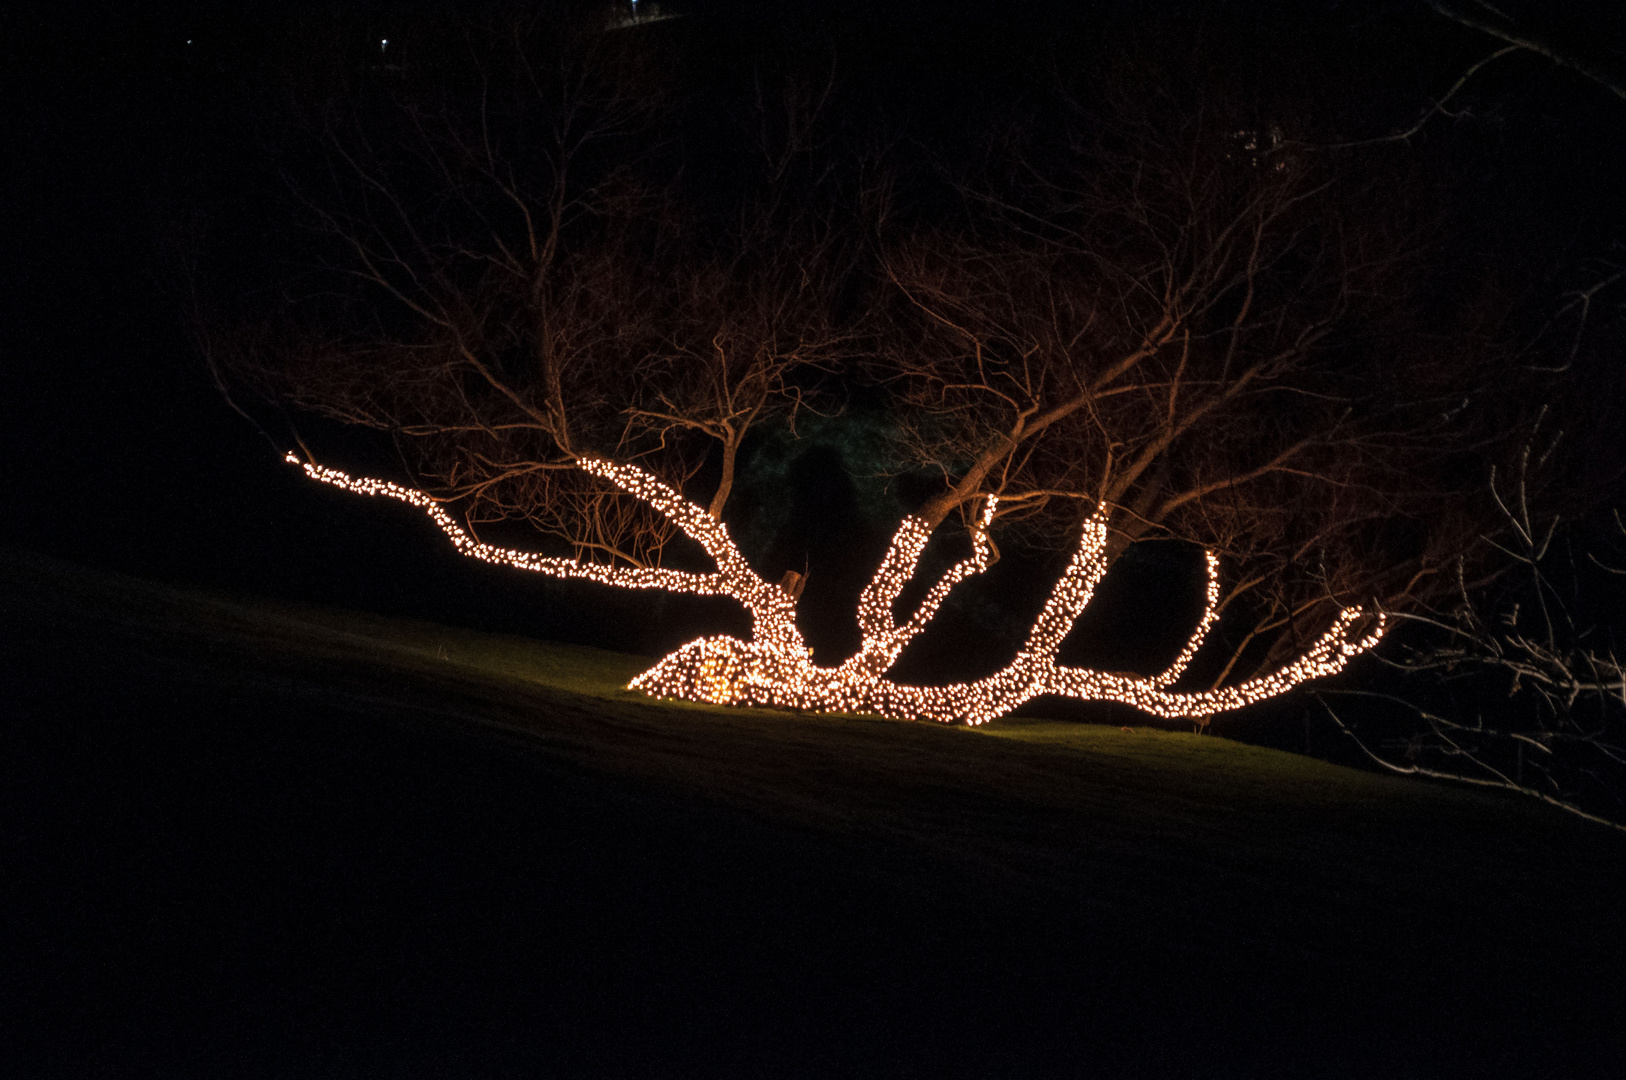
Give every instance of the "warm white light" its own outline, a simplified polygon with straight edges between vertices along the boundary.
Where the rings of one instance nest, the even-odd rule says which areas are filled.
[[[1217,555],[1208,552],[1205,612],[1174,663],[1151,678],[1057,666],[1055,654],[1106,572],[1107,521],[1100,512],[1084,523],[1079,549],[1053,589],[1022,650],[1005,669],[976,682],[934,687],[902,685],[883,678],[908,643],[927,626],[955,584],[988,569],[990,550],[986,534],[998,501],[989,495],[973,532],[973,554],[948,569],[905,623],[898,623],[891,608],[914,573],[932,531],[924,520],[910,515],[900,524],[885,558],[859,599],[860,650],[836,668],[816,666],[794,621],[797,600],[753,571],[728,536],[727,527],[644,470],[599,459],[582,459],[579,467],[649,504],[702,546],[718,567],[714,573],[701,574],[658,568],[615,567],[497,547],[475,540],[433,497],[424,492],[307,463],[291,453],[286,458],[316,480],[362,494],[388,496],[425,510],[463,555],[563,578],[581,578],[609,585],[732,597],[752,615],[752,641],[722,635],[697,639],[668,655],[628,685],[653,696],[728,704],[762,705],[825,712],[868,712],[896,718],[980,724],[1004,715],[1039,694],[1118,702],[1167,719],[1201,719],[1276,696],[1309,679],[1333,674],[1378,643],[1388,626],[1384,617],[1348,607],[1301,657],[1276,672],[1229,687],[1187,694],[1167,691],[1191,662],[1216,621],[1219,595]],[[1360,622],[1371,621],[1366,634],[1351,638]]]

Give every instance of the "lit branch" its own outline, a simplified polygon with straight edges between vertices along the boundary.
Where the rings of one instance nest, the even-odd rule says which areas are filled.
[[[1160,689],[1173,684],[1185,670],[1205,640],[1218,616],[1220,590],[1218,576],[1218,557],[1212,552],[1205,552],[1207,575],[1204,613],[1197,627],[1176,659],[1167,669],[1152,679],[1152,685]]]
[[[667,486],[636,467],[587,458],[578,463],[582,470],[605,479],[658,510],[698,543],[717,562],[718,571],[709,575],[662,568],[611,566],[493,546],[473,538],[429,493],[373,478],[356,479],[339,470],[303,462],[290,451],[284,460],[301,467],[310,478],[358,494],[388,496],[423,510],[442,530],[461,554],[488,562],[562,578],[583,579],[622,588],[651,589],[735,598],[751,612],[757,635],[802,646],[794,624],[794,604],[777,588],[769,585],[752,571],[727,534],[726,528]]]
[[[912,515],[903,519],[881,567],[860,595],[859,615],[862,643],[858,653],[843,665],[844,669],[869,672],[878,677],[891,667],[905,646],[927,626],[955,584],[988,568],[991,548],[987,535],[999,498],[989,494],[972,537],[973,554],[947,570],[906,623],[899,627],[891,609],[903,587],[912,577],[932,531],[927,521]]]
[[[577,466],[654,507],[703,547],[719,566],[714,574],[702,574],[658,568],[608,566],[496,547],[474,539],[431,494],[306,463],[290,452],[286,459],[313,479],[360,494],[387,496],[424,510],[463,555],[557,577],[586,579],[606,585],[732,597],[753,615],[753,640],[716,636],[698,639],[667,656],[628,685],[651,696],[827,712],[867,712],[895,718],[983,724],[1042,694],[1118,702],[1167,719],[1199,719],[1281,694],[1306,680],[1332,674],[1378,643],[1387,625],[1379,614],[1365,635],[1351,638],[1351,632],[1370,617],[1360,608],[1345,609],[1305,655],[1275,672],[1240,684],[1197,693],[1171,693],[1166,690],[1186,668],[1217,620],[1219,590],[1217,557],[1209,552],[1205,612],[1181,653],[1167,670],[1148,679],[1056,665],[1055,654],[1107,570],[1106,514],[1099,511],[1084,524],[1079,549],[1056,584],[1023,649],[1005,669],[976,682],[937,687],[901,685],[883,678],[906,644],[929,624],[955,585],[988,567],[991,547],[987,534],[998,500],[989,495],[973,535],[973,553],[944,572],[911,617],[899,625],[890,608],[915,569],[932,532],[919,517],[905,518],[883,563],[861,598],[859,615],[864,644],[857,655],[839,667],[817,667],[794,623],[796,600],[783,589],[768,584],[745,562],[722,523],[637,466],[581,458]]]

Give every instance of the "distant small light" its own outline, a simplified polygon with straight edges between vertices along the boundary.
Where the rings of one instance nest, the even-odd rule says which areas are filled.
[[[381,52],[387,50],[388,40],[383,38],[381,41]]]
[[[186,44],[188,45],[192,45],[193,43],[193,39],[187,39]]]

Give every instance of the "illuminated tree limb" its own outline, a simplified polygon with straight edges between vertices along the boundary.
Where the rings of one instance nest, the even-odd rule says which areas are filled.
[[[1083,526],[1079,549],[1054,588],[1020,653],[1003,670],[976,682],[936,687],[902,685],[883,678],[906,644],[928,625],[955,585],[988,567],[991,544],[985,535],[998,501],[989,496],[973,536],[973,553],[945,571],[910,618],[899,624],[890,607],[914,570],[932,532],[920,518],[905,519],[880,570],[865,591],[859,613],[865,642],[858,655],[836,667],[817,667],[794,622],[796,598],[765,581],[746,563],[722,523],[641,468],[594,458],[580,459],[579,467],[655,508],[702,546],[718,565],[716,573],[702,574],[655,567],[610,566],[498,547],[477,540],[426,492],[309,463],[291,453],[285,458],[313,479],[354,493],[387,496],[424,510],[463,555],[561,578],[584,579],[606,585],[732,597],[753,615],[752,641],[717,635],[690,642],[633,680],[629,686],[654,696],[823,711],[870,712],[891,717],[982,724],[1041,694],[1118,702],[1167,719],[1204,718],[1280,694],[1306,680],[1334,673],[1380,640],[1386,625],[1379,615],[1364,636],[1349,636],[1368,616],[1359,608],[1343,609],[1330,628],[1301,657],[1277,671],[1239,684],[1197,693],[1173,693],[1167,690],[1186,668],[1217,620],[1219,559],[1209,552],[1205,612],[1175,662],[1155,677],[1136,677],[1057,665],[1056,653],[1106,572],[1106,515],[1097,511]]]

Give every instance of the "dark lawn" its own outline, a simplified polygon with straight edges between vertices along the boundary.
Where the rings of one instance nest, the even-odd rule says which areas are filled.
[[[1626,837],[1521,801],[1376,776],[1210,737],[1021,719],[980,730],[661,704],[618,690],[640,659],[377,617],[201,596],[12,554],[0,560],[6,706],[0,734],[0,1075],[305,1077],[530,1076],[1620,1076],[1626,1056],[1626,921],[1619,913]]]

